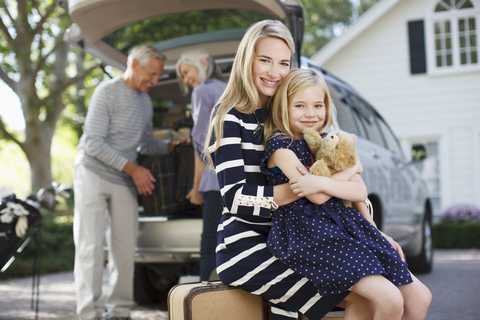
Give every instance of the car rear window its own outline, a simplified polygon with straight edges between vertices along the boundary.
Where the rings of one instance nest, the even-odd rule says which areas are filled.
[[[227,33],[234,33],[236,29],[244,30],[257,21],[265,19],[274,19],[276,18],[266,14],[245,10],[223,9],[221,10],[206,10],[177,13],[149,19],[145,19],[117,30],[103,38],[103,41],[125,54],[127,54],[135,45],[147,43],[152,44],[184,37],[191,37],[196,35],[205,34],[216,32],[221,35],[218,31],[223,31]],[[244,36],[242,31],[240,37]]]

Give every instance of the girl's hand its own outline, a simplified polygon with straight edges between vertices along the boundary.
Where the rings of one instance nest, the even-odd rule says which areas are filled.
[[[293,193],[300,197],[306,197],[317,193],[322,191],[322,185],[318,176],[312,175],[304,166],[300,165],[296,169],[303,175],[295,177],[290,179],[290,187]]]
[[[381,231],[380,232],[386,239],[395,249],[398,253],[403,261],[405,262],[405,258],[404,253],[400,245],[392,238],[386,234]]]
[[[356,173],[361,174],[363,173],[363,166],[361,162],[359,161],[361,160],[358,160],[354,167],[355,169],[356,167]]]

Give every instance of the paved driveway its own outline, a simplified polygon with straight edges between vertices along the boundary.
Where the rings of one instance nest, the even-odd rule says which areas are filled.
[[[433,294],[433,301],[426,320],[480,320],[480,301],[478,297],[480,290],[480,250],[435,250],[433,273],[418,276],[431,290]],[[42,276],[40,280],[40,298],[38,320],[56,319],[70,320],[75,318],[75,297],[72,271]],[[35,319],[35,313],[31,310],[32,278],[22,278],[14,280],[0,282],[0,320],[11,320]],[[160,306],[159,310],[144,308],[136,308],[132,313],[133,320],[154,320],[169,319],[165,306]]]

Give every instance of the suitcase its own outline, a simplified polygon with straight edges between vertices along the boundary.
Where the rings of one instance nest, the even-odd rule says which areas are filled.
[[[139,203],[143,210],[142,216],[167,216],[182,212],[182,214],[201,215],[201,207],[192,205],[185,197],[191,189],[193,185],[194,165],[194,152],[192,144],[188,145],[178,145],[172,154],[165,155],[145,156],[139,157],[139,164],[149,169],[156,180],[153,195],[139,196]]]
[[[220,282],[196,283],[180,284],[173,287],[170,291],[168,297],[169,320],[247,320],[267,320],[271,319],[268,302],[259,296],[251,294],[238,288],[223,284]],[[343,317],[343,311],[332,311],[323,318],[325,320],[341,320]],[[301,315],[298,319],[308,320],[306,317]]]
[[[203,283],[198,283],[180,284],[173,287],[170,291],[168,297],[169,320],[218,320],[222,319],[235,320],[270,320],[268,302],[256,295],[250,294],[240,289],[225,285],[220,282]]]

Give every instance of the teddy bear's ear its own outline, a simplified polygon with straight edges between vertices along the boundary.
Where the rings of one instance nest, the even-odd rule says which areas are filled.
[[[339,136],[333,133],[330,133],[324,137],[323,140],[326,150],[328,150],[329,151],[334,149],[337,145],[339,141]]]
[[[316,153],[319,149],[320,148],[321,140],[319,133],[315,130],[311,129],[305,129],[303,132],[304,136],[304,140],[305,140],[309,149],[310,149],[311,153],[316,154]]]

